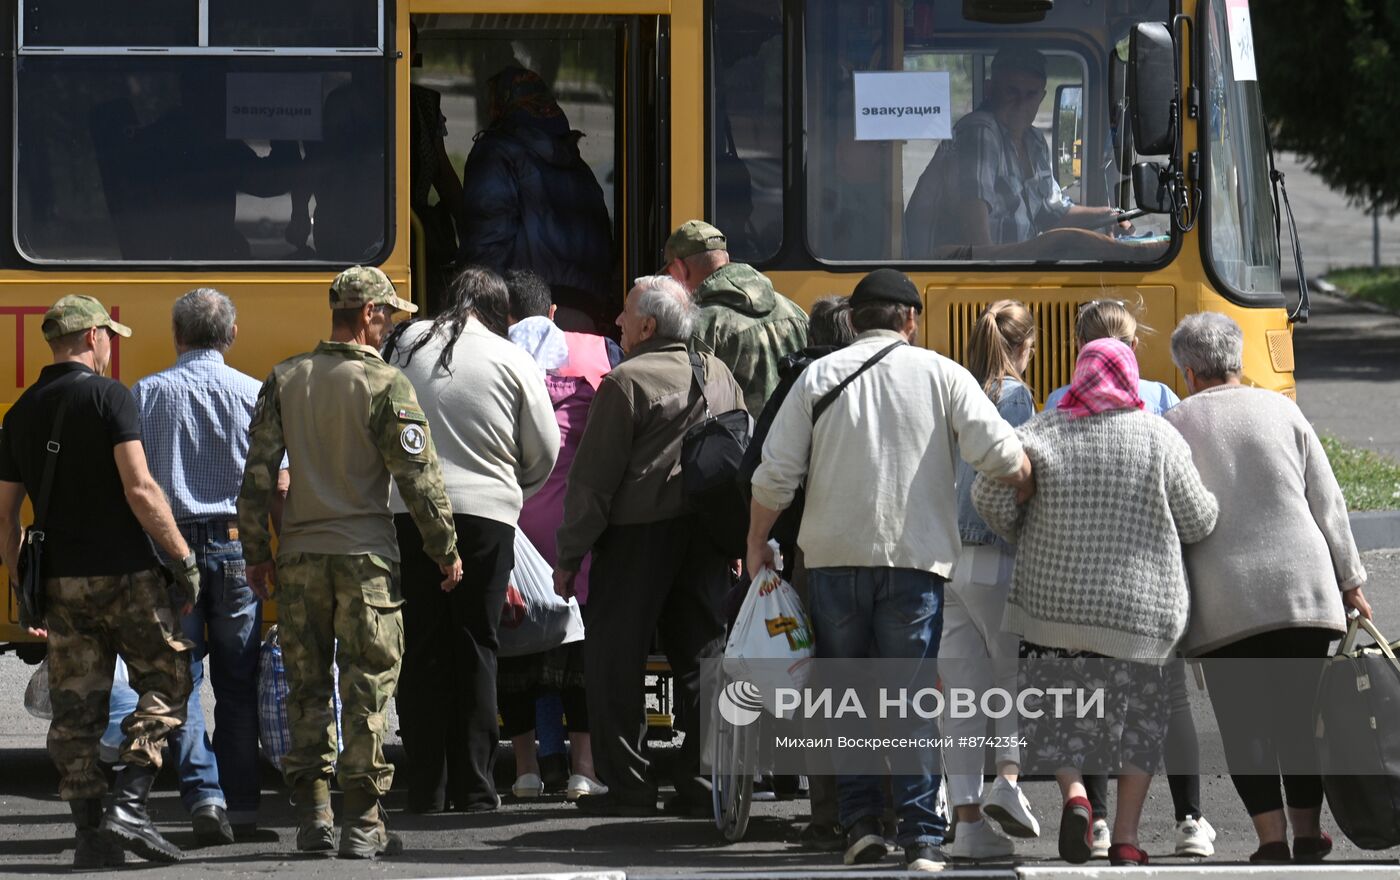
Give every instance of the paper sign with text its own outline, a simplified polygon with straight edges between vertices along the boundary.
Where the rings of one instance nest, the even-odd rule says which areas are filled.
[[[947,72],[858,72],[854,73],[855,140],[926,140],[951,138],[951,110],[950,78]]]
[[[320,73],[233,73],[227,75],[226,108],[226,137],[231,140],[273,140],[318,141],[322,139],[322,86]]]
[[[1228,0],[1227,9],[1228,36],[1230,44],[1234,77],[1236,81],[1257,81],[1257,75],[1250,12],[1247,0]]]

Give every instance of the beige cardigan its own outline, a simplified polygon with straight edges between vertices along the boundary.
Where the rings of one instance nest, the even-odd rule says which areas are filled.
[[[1293,401],[1272,391],[1235,385],[1222,385],[1199,392],[1167,412],[1164,417],[1185,436],[1202,479],[1220,501],[1220,512],[1216,528],[1208,538],[1185,549],[1192,603],[1189,627],[1180,649],[1189,656],[1196,656],[1253,635],[1276,629],[1314,627],[1343,632],[1345,628],[1341,591],[1361,586],[1366,578],[1350,528],[1345,500],[1314,430]]]

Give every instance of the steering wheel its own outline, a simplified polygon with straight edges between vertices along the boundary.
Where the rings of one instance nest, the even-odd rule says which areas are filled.
[[[1090,226],[1083,228],[1096,229],[1117,224],[1125,221],[1129,221],[1146,215],[1150,212],[1139,208],[1120,212],[1109,217]]]

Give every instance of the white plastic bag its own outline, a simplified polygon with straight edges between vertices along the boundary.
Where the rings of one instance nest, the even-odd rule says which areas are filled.
[[[554,592],[553,569],[518,527],[515,536],[515,561],[498,627],[499,657],[518,657],[542,652],[564,644],[582,640],[584,633],[581,613],[576,599],[563,600]]]
[[[795,590],[772,569],[763,568],[753,580],[739,612],[725,649],[725,666],[727,677],[746,679],[763,691],[765,704],[769,706],[774,688],[802,688],[806,683],[814,650],[811,622]]]

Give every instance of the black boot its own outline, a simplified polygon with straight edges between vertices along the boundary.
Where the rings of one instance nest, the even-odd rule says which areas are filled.
[[[125,853],[123,849],[101,834],[99,828],[103,812],[100,799],[92,798],[69,802],[76,829],[76,845],[73,867],[77,869],[97,869],[125,865]]]
[[[101,822],[101,831],[123,848],[147,860],[167,863],[179,861],[182,854],[180,849],[162,836],[151,821],[147,812],[146,802],[156,774],[155,767],[126,764],[119,769],[113,787],[110,804]]]

